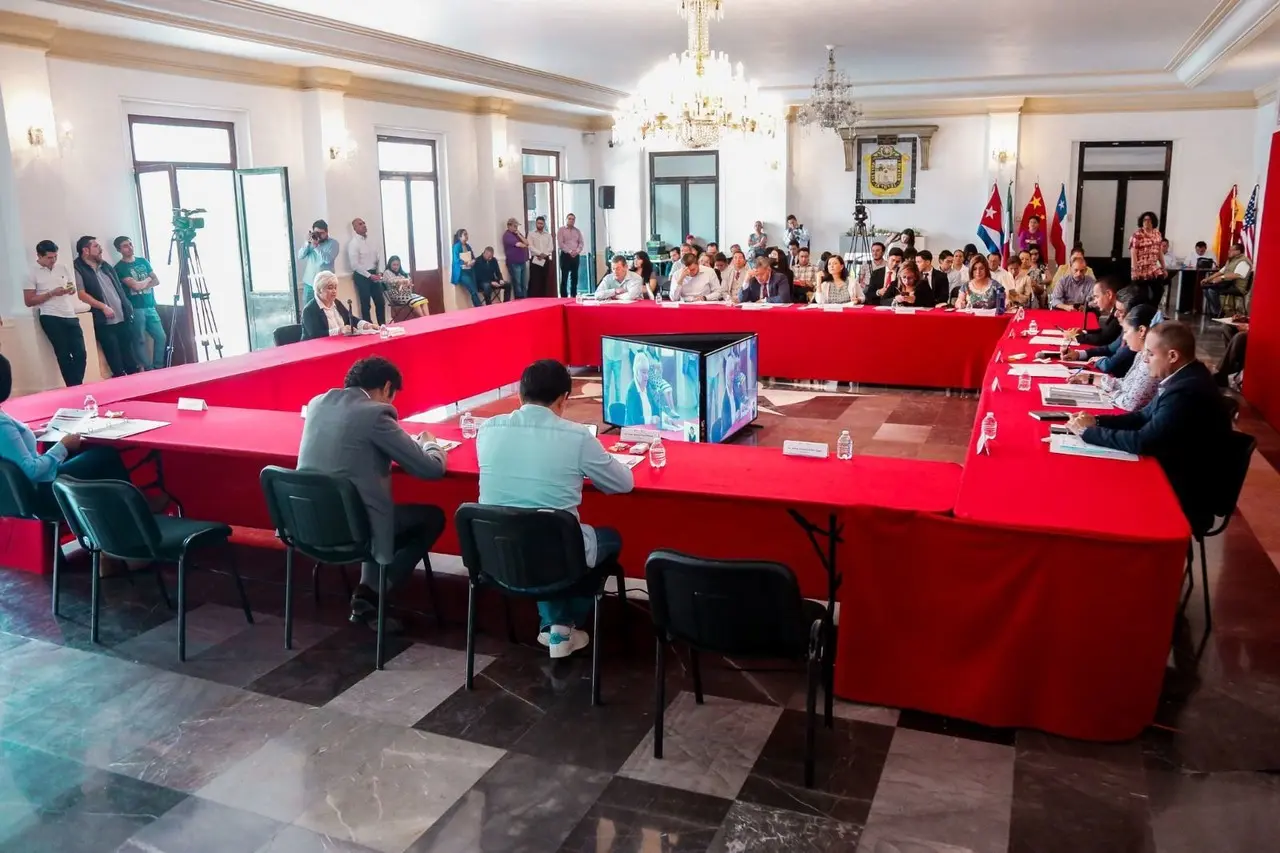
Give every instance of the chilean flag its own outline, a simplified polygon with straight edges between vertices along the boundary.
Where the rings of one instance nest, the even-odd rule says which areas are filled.
[[[1049,234],[1050,245],[1054,248],[1054,261],[1059,265],[1066,263],[1067,255],[1063,232],[1064,223],[1068,213],[1067,200],[1065,192],[1065,184],[1062,185]]]
[[[977,231],[977,235],[987,248],[987,253],[997,253],[1003,255],[1005,242],[1003,206],[997,184],[993,184],[993,191],[981,218]]]

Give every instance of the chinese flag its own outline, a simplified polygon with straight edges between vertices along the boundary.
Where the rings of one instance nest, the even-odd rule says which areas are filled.
[[[1045,233],[1047,216],[1044,198],[1038,183],[1036,183],[1032,197],[1025,207],[1022,216],[1018,231],[1019,235],[1028,229],[1028,222],[1032,215],[1039,217],[1041,229],[1040,234]],[[1042,258],[1046,253],[1047,247],[1042,244],[1041,248]]]
[[[1225,264],[1230,246],[1235,230],[1236,220],[1243,221],[1243,216],[1238,214],[1239,203],[1237,199],[1238,191],[1238,186],[1233,185],[1220,208],[1214,241],[1214,253],[1220,266]]]

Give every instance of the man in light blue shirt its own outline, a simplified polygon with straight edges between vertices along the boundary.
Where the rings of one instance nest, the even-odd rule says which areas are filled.
[[[335,272],[335,261],[339,251],[338,241],[329,236],[327,222],[321,219],[314,222],[308,240],[298,249],[297,260],[302,264],[301,279],[303,286],[303,295],[302,308],[314,299],[314,278],[322,271]]]
[[[597,301],[604,301],[618,299],[636,300],[642,298],[645,285],[639,274],[629,269],[627,259],[620,255],[615,255],[612,262],[612,273],[606,275],[600,282],[595,294]]]
[[[548,359],[535,362],[524,370],[520,385],[521,407],[511,414],[492,417],[483,425],[476,440],[480,473],[479,503],[519,508],[568,510],[577,516],[585,477],[590,478],[595,488],[606,494],[627,493],[635,486],[631,470],[612,458],[588,428],[562,417],[573,384],[569,373],[561,363]],[[548,646],[552,658],[566,657],[589,643],[588,635],[575,626],[585,625],[594,601],[589,598],[537,602],[541,623],[539,642]],[[593,568],[619,556],[622,544],[620,535],[612,528],[595,528],[582,524],[586,562]]]

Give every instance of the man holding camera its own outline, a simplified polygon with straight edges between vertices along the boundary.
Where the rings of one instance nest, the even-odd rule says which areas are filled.
[[[308,241],[302,245],[297,254],[297,259],[302,265],[301,279],[303,287],[303,307],[314,299],[313,283],[316,276],[323,271],[333,272],[335,261],[339,251],[339,242],[329,236],[327,222],[322,219],[314,221]]]

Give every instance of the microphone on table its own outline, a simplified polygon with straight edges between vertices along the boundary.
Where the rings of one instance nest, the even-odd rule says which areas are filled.
[[[346,300],[348,310],[348,326],[351,330],[351,333],[354,334],[356,326],[355,325],[356,320],[355,319],[353,304],[353,300],[350,299]]]

